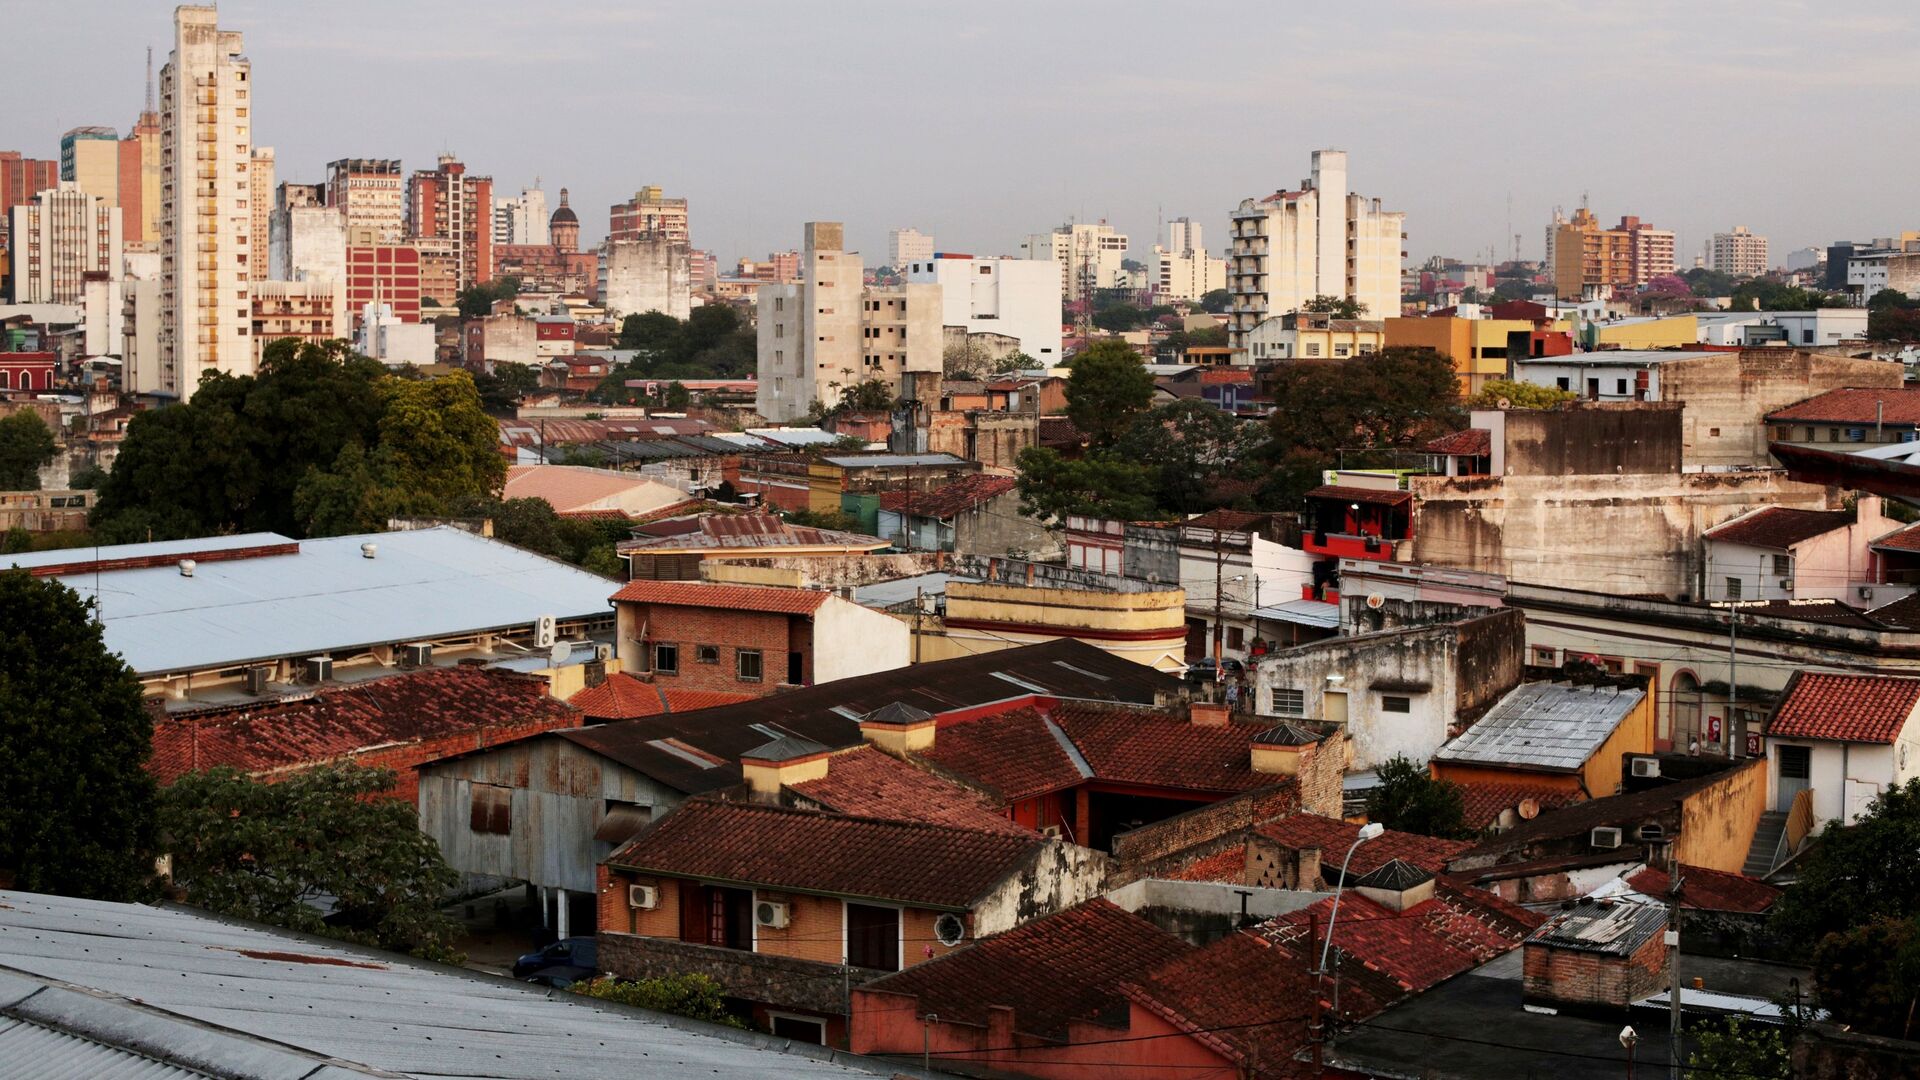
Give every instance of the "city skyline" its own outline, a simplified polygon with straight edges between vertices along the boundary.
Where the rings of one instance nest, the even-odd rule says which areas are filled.
[[[1432,255],[1509,257],[1517,233],[1522,257],[1537,258],[1552,209],[1587,202],[1604,222],[1632,213],[1677,232],[1684,269],[1716,233],[1741,222],[1770,237],[1775,262],[1795,248],[1897,230],[1908,223],[1886,178],[1920,165],[1920,148],[1886,142],[1875,170],[1816,169],[1815,162],[1857,152],[1868,120],[1860,106],[1906,78],[1888,58],[1920,33],[1890,5],[1802,19],[1797,4],[1747,6],[1736,40],[1696,47],[1729,31],[1718,17],[1637,4],[1581,13],[1590,48],[1567,36],[1553,6],[1489,3],[1442,16],[1409,7],[1325,13],[1310,23],[1242,34],[1245,62],[1206,63],[1210,36],[1236,18],[1224,7],[1181,12],[1195,38],[1189,74],[1167,74],[1162,16],[1131,6],[1100,14],[988,6],[813,24],[797,9],[534,11],[515,5],[332,5],[320,24],[305,10],[254,0],[221,5],[221,23],[245,34],[260,86],[254,143],[277,149],[280,179],[315,182],[335,157],[399,157],[411,171],[450,150],[509,194],[540,181],[551,202],[568,186],[589,243],[605,235],[608,207],[650,184],[691,201],[693,244],[731,260],[796,247],[804,220],[846,220],[849,246],[881,260],[892,228],[919,227],[947,250],[1011,255],[1023,236],[1073,220],[1106,220],[1130,237],[1132,258],[1145,258],[1163,221],[1186,215],[1206,225],[1217,249],[1238,200],[1298,185],[1311,150],[1334,147],[1351,153],[1354,186],[1407,213],[1409,265]],[[164,61],[172,6],[80,3],[32,12],[51,45],[20,57],[13,71],[29,84],[61,87],[50,108],[0,117],[0,146],[51,158],[63,131],[89,123],[128,127],[140,107],[146,46]],[[1790,74],[1796,94],[1761,111],[1743,105]],[[1884,48],[1837,65],[1822,59],[1871,39]],[[936,65],[882,63],[910,48],[928,49]],[[1633,28],[1638,46],[1630,57],[1600,44]],[[83,43],[94,78],[67,86]],[[856,58],[808,69],[790,64],[795,55]],[[1431,69],[1405,72],[1390,57],[1428,56]],[[379,111],[394,101],[438,106]]]

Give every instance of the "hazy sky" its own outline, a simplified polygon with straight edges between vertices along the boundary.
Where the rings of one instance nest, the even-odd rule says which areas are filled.
[[[244,33],[255,74],[254,142],[276,147],[279,179],[315,181],[334,157],[400,157],[410,171],[449,149],[507,193],[540,179],[552,206],[566,185],[590,241],[606,230],[608,205],[649,183],[690,199],[692,241],[723,259],[798,246],[803,220],[843,220],[870,263],[884,259],[887,230],[909,224],[934,234],[942,250],[1013,254],[1023,236],[1073,218],[1111,220],[1143,255],[1161,218],[1195,217],[1215,251],[1224,244],[1227,212],[1243,198],[1298,184],[1316,146],[1350,150],[1353,188],[1407,214],[1409,258],[1511,251],[1538,258],[1551,208],[1589,202],[1606,222],[1631,212],[1678,232],[1683,266],[1712,232],[1741,222],[1770,237],[1775,262],[1792,248],[1920,226],[1913,200],[1920,153],[1909,122],[1920,85],[1920,20],[1910,3],[1494,0],[1314,3],[845,2],[830,0],[592,4],[488,0],[229,0],[221,23]],[[128,127],[141,103],[144,48],[153,45],[157,70],[171,45],[170,3],[0,0],[8,39],[0,147],[55,158],[60,132],[85,123]]]

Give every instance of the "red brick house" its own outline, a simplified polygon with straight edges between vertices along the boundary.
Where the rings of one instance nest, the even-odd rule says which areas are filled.
[[[312,696],[275,704],[256,701],[163,714],[155,720],[149,769],[163,785],[186,773],[225,765],[257,778],[271,780],[337,760],[396,770],[399,778],[387,795],[412,802],[416,799],[419,765],[546,731],[581,726],[583,713],[548,696],[545,678],[476,666],[459,666],[396,674],[355,684],[318,690]]]
[[[1585,1009],[1609,1015],[1668,986],[1666,930],[1669,916],[1664,908],[1646,904],[1582,899],[1559,910],[1525,941],[1523,995],[1527,1003],[1575,1011]]]
[[[908,625],[824,591],[669,581],[634,580],[610,597],[616,610],[620,656],[631,659],[630,670],[650,674],[655,684],[760,696],[784,686],[799,686],[904,667],[910,662]]]

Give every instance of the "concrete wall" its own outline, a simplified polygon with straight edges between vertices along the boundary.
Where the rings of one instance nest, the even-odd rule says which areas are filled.
[[[662,239],[646,239],[609,241],[602,259],[600,299],[611,319],[617,321],[626,315],[658,311],[681,320],[688,319],[691,308],[691,285],[690,252],[686,244]]]
[[[813,650],[813,681],[821,682],[890,670],[905,666],[911,662],[911,635],[906,625],[890,616],[835,597],[828,600],[814,615]]]
[[[1690,465],[1768,465],[1767,432],[1763,419],[1768,413],[1833,389],[1852,387],[1899,387],[1905,378],[1901,365],[1796,349],[1760,348],[1662,365],[1661,399],[1683,405],[1685,461]]]
[[[1911,716],[1895,745],[1848,743],[1781,738],[1768,740],[1773,748],[1788,745],[1809,747],[1810,753],[1812,802],[1816,832],[1834,821],[1855,822],[1877,795],[1920,774],[1920,753],[1906,751],[1905,740],[1914,723]],[[1768,754],[1766,809],[1789,809],[1779,795],[1779,764],[1777,752]]]
[[[1874,583],[1873,554],[1867,546],[1874,540],[1903,527],[1903,523],[1884,516],[1880,497],[1862,494],[1857,497],[1855,522],[1793,545],[1784,572],[1775,572],[1774,558],[1780,551],[1705,539],[1705,599],[1728,599],[1727,578],[1740,579],[1740,599],[1834,599],[1858,604],[1857,586]],[[1912,590],[1908,585],[1876,585],[1875,603],[1886,603]],[[1783,580],[1791,582],[1792,588],[1781,587]]]
[[[1020,513],[1020,497],[1017,491],[1010,491],[960,513],[953,520],[955,551],[959,553],[1010,557],[1014,559],[1049,561],[1061,558],[1065,550],[1061,531],[1047,528],[1037,521]]]
[[[1766,804],[1768,767],[1761,761],[1749,761],[1730,770],[1720,782],[1707,786],[1687,797],[1681,805],[1678,837],[1674,840],[1673,857],[1682,864],[1736,873],[1741,871]]]
[[[977,938],[1010,930],[1029,921],[1065,909],[1097,895],[1104,889],[1111,862],[1105,853],[1058,840],[1048,840],[1032,861],[982,899],[973,910],[970,935]]]

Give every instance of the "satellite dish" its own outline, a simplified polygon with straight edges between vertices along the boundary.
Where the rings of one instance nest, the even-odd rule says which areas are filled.
[[[1383,594],[1373,593],[1366,597],[1366,604],[1369,609],[1377,610],[1383,607],[1385,600]]]
[[[571,653],[571,643],[563,640],[555,643],[549,650],[549,658],[552,665],[557,666],[567,660]]]
[[[1509,398],[1503,396],[1496,399],[1496,409],[1505,410],[1512,408],[1512,403]]]
[[[1522,800],[1518,806],[1518,815],[1525,820],[1531,820],[1537,817],[1540,811],[1539,803],[1533,798],[1529,797]]]

